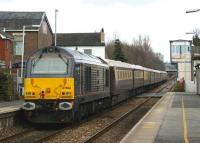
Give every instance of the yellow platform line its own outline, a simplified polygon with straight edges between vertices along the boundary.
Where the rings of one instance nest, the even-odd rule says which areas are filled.
[[[187,127],[186,114],[184,105],[183,96],[182,94],[182,117],[183,121],[184,135],[184,143],[189,143],[188,138],[188,132]]]

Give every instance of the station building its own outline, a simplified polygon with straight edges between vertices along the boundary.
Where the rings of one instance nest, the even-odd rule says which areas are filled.
[[[22,51],[23,45],[23,30],[24,32],[24,61],[31,54],[36,50],[43,47],[52,45],[53,32],[52,31],[45,12],[17,12],[5,11],[1,11],[0,14],[0,30],[3,31],[8,34],[13,36],[13,46],[12,50],[13,54],[13,59],[12,64],[16,68],[20,66],[21,62]],[[25,27],[24,29],[22,28]]]
[[[178,77],[177,75],[177,80],[185,79],[185,91],[188,92],[196,92],[197,88],[196,74],[196,70],[195,66],[198,64],[200,64],[200,47],[194,46],[192,46],[192,40],[171,40],[170,43],[170,56],[171,64],[175,65],[177,69]]]
[[[175,65],[175,66],[177,69],[178,76],[177,79],[178,80],[184,79],[185,81],[189,81],[193,80],[192,63],[191,56],[191,51],[192,41],[190,40],[183,40],[179,39],[181,40],[171,40],[170,43],[170,60],[171,64]]]

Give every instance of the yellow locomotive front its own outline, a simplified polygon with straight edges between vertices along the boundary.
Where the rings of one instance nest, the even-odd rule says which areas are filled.
[[[73,65],[73,59],[66,53],[59,49],[55,47],[50,47],[39,50],[28,58],[26,68],[26,73],[24,81],[24,99],[25,101],[22,107],[23,110],[27,119],[33,122],[42,123],[54,123],[67,122],[72,120],[73,116],[73,110],[75,95],[74,90]]]
[[[67,77],[61,78],[40,78],[36,78],[32,77],[34,78],[25,78],[24,83],[25,94],[24,97],[25,100],[56,100],[54,99],[63,100],[73,100],[74,98],[74,79],[72,78],[65,78]]]

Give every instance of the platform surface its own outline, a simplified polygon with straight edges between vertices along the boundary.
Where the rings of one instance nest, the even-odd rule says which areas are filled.
[[[174,93],[170,92],[165,94],[159,102],[137,123],[121,141],[120,143],[200,143],[200,96],[194,94],[186,93]]]
[[[16,112],[14,111],[20,110],[21,107],[24,101],[22,100],[13,100],[15,101],[4,102],[0,102],[0,114],[2,114],[12,112]]]
[[[139,97],[161,97],[166,94],[164,93],[143,93],[143,94],[136,96]]]

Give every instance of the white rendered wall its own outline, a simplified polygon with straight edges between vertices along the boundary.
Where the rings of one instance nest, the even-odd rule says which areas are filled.
[[[191,63],[185,63],[187,62],[183,63],[178,63],[178,80],[182,79],[183,77],[186,81],[187,80],[191,81]]]
[[[62,47],[65,48],[69,48],[74,50],[78,49],[77,50],[84,53],[84,49],[91,49],[92,51],[92,55],[100,57],[104,59],[105,59],[105,46],[76,46],[78,47],[73,46],[75,47]]]
[[[197,85],[196,80],[192,81],[185,81],[185,92],[193,93],[196,94],[197,92]]]

